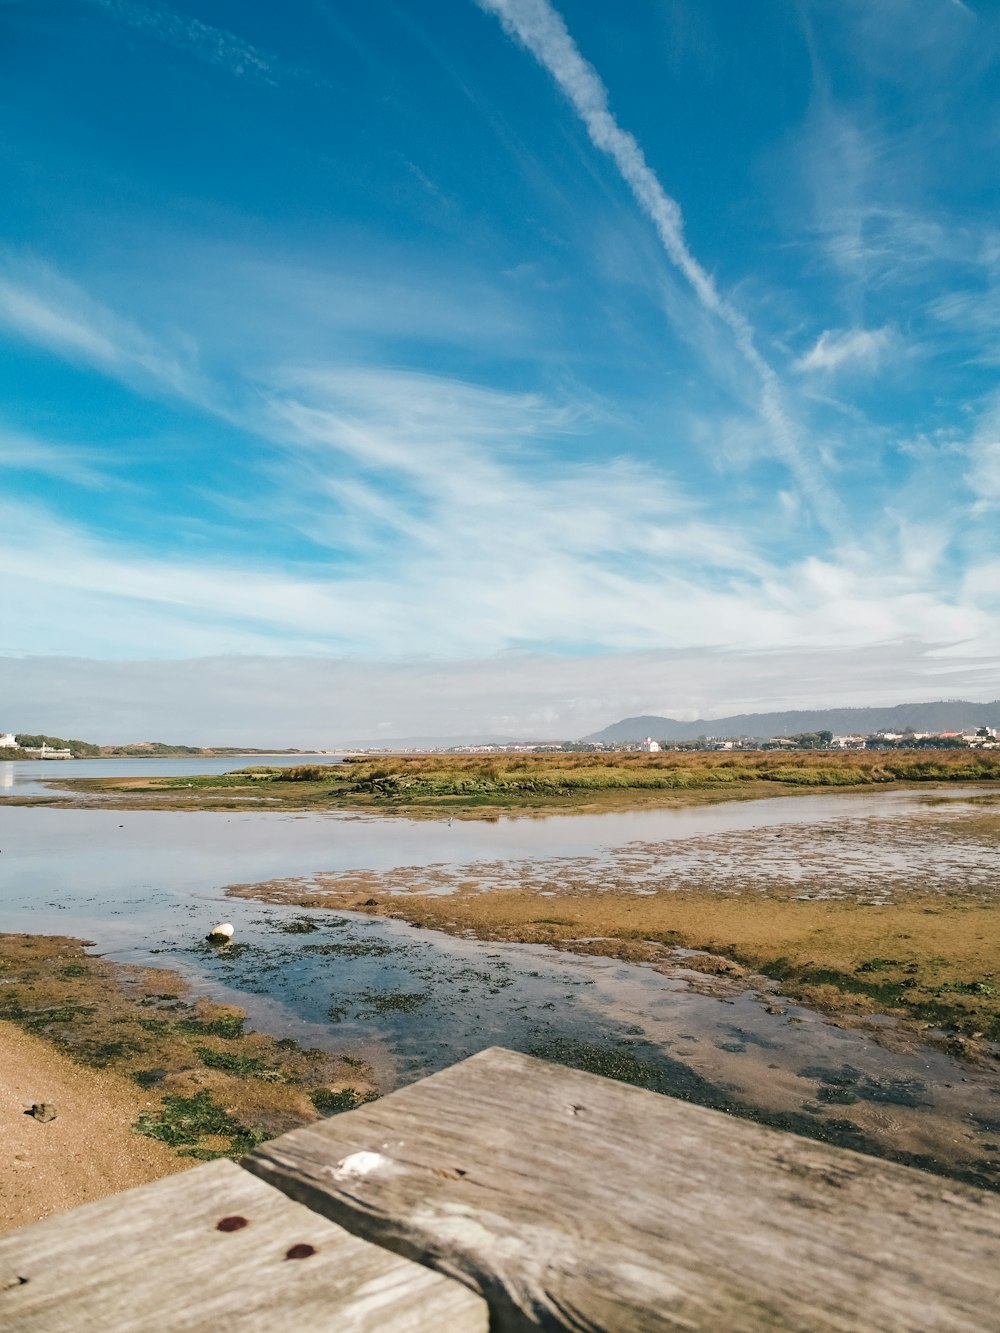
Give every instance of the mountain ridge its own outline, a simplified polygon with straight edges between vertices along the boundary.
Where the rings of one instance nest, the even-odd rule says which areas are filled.
[[[881,730],[947,731],[1000,725],[1000,699],[985,703],[965,700],[948,700],[879,707],[835,708],[740,714],[711,719],[684,720],[655,715],[626,718],[581,738],[583,742],[618,742],[639,741],[649,736],[657,740],[684,741],[704,736],[764,738],[825,730],[838,734],[869,734]]]

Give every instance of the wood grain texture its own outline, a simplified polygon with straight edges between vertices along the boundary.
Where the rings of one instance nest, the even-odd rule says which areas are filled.
[[[295,1131],[257,1149],[244,1166],[357,1233],[469,1283],[490,1301],[493,1330],[552,1329],[634,1331],[690,1329],[746,1333],[791,1329],[807,1333],[957,1333],[1000,1329],[1000,1198],[926,1174],[782,1133],[656,1094],[495,1048],[365,1107]]]
[[[0,1327],[8,1333],[151,1333],[296,1330],[347,1333],[423,1333],[430,1328],[485,1333],[489,1320],[484,1302],[463,1286],[348,1234],[227,1161],[218,1161],[52,1217],[0,1238]],[[316,1251],[304,1258],[285,1257],[295,1244]],[[223,1218],[236,1218],[228,1230],[217,1228]]]

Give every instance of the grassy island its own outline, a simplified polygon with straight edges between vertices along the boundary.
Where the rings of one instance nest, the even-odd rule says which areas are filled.
[[[16,798],[26,804],[91,802],[136,808],[245,809],[248,804],[296,809],[355,808],[421,814],[482,814],[492,807],[503,813],[618,809],[649,805],[755,798],[776,794],[905,784],[994,782],[1000,779],[1000,751],[843,752],[661,753],[450,755],[354,756],[336,765],[252,766],[213,776],[67,779],[54,784],[62,795]]]

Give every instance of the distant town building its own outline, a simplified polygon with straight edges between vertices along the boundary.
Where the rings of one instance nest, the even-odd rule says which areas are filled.
[[[68,760],[72,758],[72,751],[67,748],[62,749],[50,747],[44,741],[40,747],[24,747],[24,753],[43,760]]]
[[[649,753],[658,752],[661,750],[661,745],[650,737],[646,737],[639,745],[640,751]]]
[[[0,748],[18,748],[18,744],[15,735],[10,733],[0,733]]]

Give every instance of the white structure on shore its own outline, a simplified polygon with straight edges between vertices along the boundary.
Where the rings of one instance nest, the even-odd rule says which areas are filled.
[[[72,753],[70,749],[60,749],[51,747],[44,743],[39,747],[25,747],[25,753],[37,759],[48,760],[68,760],[72,758]]]
[[[18,744],[15,735],[10,733],[0,733],[0,748],[18,748]]]
[[[661,745],[650,737],[646,737],[639,745],[640,751],[649,753],[658,752],[661,750]]]

